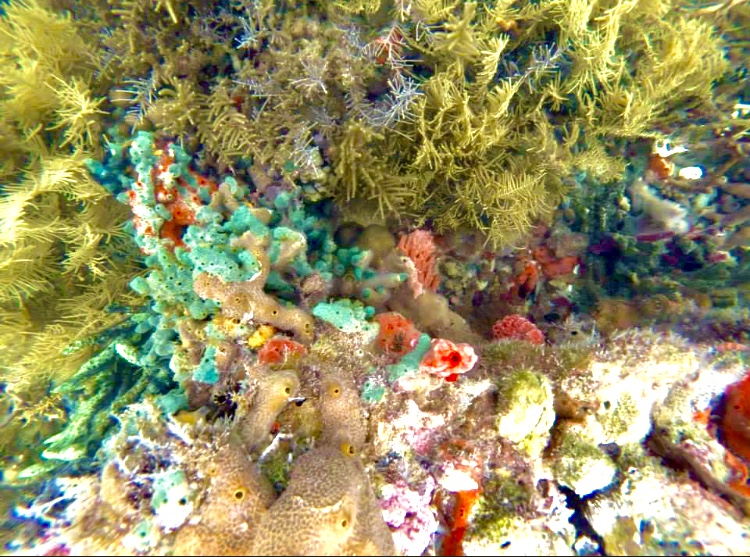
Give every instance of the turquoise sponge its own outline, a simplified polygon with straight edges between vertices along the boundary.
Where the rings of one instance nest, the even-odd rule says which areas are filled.
[[[203,319],[212,314],[219,307],[216,302],[209,300],[203,300],[193,292],[193,273],[191,267],[180,261],[180,250],[175,254],[170,253],[164,246],[159,246],[156,253],[147,257],[145,262],[151,269],[147,275],[134,278],[130,283],[131,288],[137,293],[149,296],[153,301],[153,309],[158,313],[163,313],[183,307],[187,307],[191,317],[195,319]]]
[[[370,306],[366,306],[360,302],[354,301],[347,299],[340,299],[329,303],[323,302],[316,305],[312,311],[313,315],[318,318],[329,323],[340,330],[347,333],[364,333],[373,338],[377,335],[379,328],[379,323],[368,323],[367,319],[373,317],[375,309]]]

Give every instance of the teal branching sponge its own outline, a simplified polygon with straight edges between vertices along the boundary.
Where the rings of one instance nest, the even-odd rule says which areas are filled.
[[[374,314],[374,308],[369,306],[365,306],[361,303],[347,299],[341,299],[330,302],[321,302],[314,307],[312,312],[315,317],[327,322],[343,332],[348,333],[363,333],[374,338],[377,334],[380,326],[376,323],[367,322],[367,318],[371,318]]]
[[[145,257],[146,272],[131,281],[130,287],[149,301],[141,327],[151,326],[150,352],[169,360],[168,367],[185,390],[195,388],[203,392],[202,398],[189,397],[191,409],[210,400],[209,390],[215,394],[229,385],[233,366],[252,357],[253,347],[245,342],[255,329],[265,325],[293,335],[306,345],[314,341],[315,317],[327,321],[343,331],[362,332],[373,338],[377,333],[377,325],[368,322],[375,308],[346,300],[317,305],[312,315],[305,309],[302,281],[311,277],[325,285],[328,292],[339,288],[339,295],[372,299],[386,297],[406,279],[404,274],[370,269],[371,250],[338,246],[334,240],[334,223],[315,214],[314,207],[303,203],[300,192],[285,185],[257,191],[230,176],[215,180],[202,176],[190,166],[190,156],[177,144],[157,139],[152,133],[140,132],[130,139],[119,139],[115,132],[104,161],[89,161],[89,170],[114,196],[130,206],[133,216],[129,229]],[[344,292],[342,276],[351,278],[356,287]]]

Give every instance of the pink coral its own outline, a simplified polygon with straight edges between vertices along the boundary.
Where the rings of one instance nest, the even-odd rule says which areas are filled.
[[[544,335],[537,326],[527,319],[517,314],[513,314],[505,317],[494,324],[492,328],[492,336],[495,340],[506,339],[522,340],[534,344],[544,344]]]
[[[449,340],[437,338],[431,340],[430,348],[423,356],[419,367],[420,371],[429,373],[452,382],[457,380],[458,376],[471,370],[476,363],[478,358],[472,346],[466,343],[456,344]]]
[[[432,495],[435,489],[435,481],[431,476],[427,476],[426,480],[415,488],[408,485],[403,479],[399,479],[393,484],[385,484],[382,489],[380,505],[383,511],[383,517],[393,533],[393,540],[401,555],[421,555],[430,546],[432,535],[438,530],[439,525],[431,505]]]
[[[416,298],[425,290],[437,291],[439,280],[436,257],[437,248],[433,234],[427,230],[420,229],[399,237],[398,249],[408,257],[414,268],[410,270],[409,284]]]

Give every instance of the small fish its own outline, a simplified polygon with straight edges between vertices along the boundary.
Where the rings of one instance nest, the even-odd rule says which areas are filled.
[[[720,353],[741,351],[739,352],[750,351],[750,346],[746,344],[739,343],[731,341],[726,341],[716,345],[715,350]]]

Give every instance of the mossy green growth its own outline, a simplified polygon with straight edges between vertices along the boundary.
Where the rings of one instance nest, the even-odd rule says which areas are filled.
[[[547,444],[550,430],[555,420],[555,414],[553,406],[553,393],[549,379],[538,373],[528,370],[519,370],[502,377],[498,381],[499,394],[497,430],[500,435],[508,439],[532,456],[538,456]]]
[[[266,477],[271,483],[275,491],[279,494],[285,490],[288,484],[294,461],[289,459],[286,451],[280,450],[272,452],[257,464],[262,475]]]
[[[488,366],[494,369],[509,371],[513,371],[522,369],[537,368],[537,364],[541,361],[542,347],[524,341],[516,340],[504,340],[499,342],[494,342],[483,345],[481,349],[481,359]]]
[[[627,432],[633,420],[638,414],[638,409],[635,402],[631,396],[627,394],[623,394],[616,402],[610,413],[605,413],[599,412],[596,416],[604,431],[608,438],[615,439]]]
[[[569,373],[576,370],[584,369],[590,364],[593,359],[597,345],[594,343],[589,344],[562,345],[555,349],[555,353],[556,359],[560,362],[559,369],[564,373]]]
[[[523,519],[518,513],[529,507],[532,499],[532,494],[527,486],[521,483],[508,470],[500,469],[493,473],[492,477],[483,484],[483,492],[472,512],[472,518],[469,533],[471,537],[486,539],[490,542],[496,544],[504,542],[507,535],[513,527],[514,522]]]
[[[558,432],[558,444],[553,456],[552,468],[555,479],[560,483],[573,490],[581,497],[585,496],[595,491],[603,489],[612,483],[615,478],[616,467],[612,459],[608,456],[593,442],[574,431],[567,430]]]

